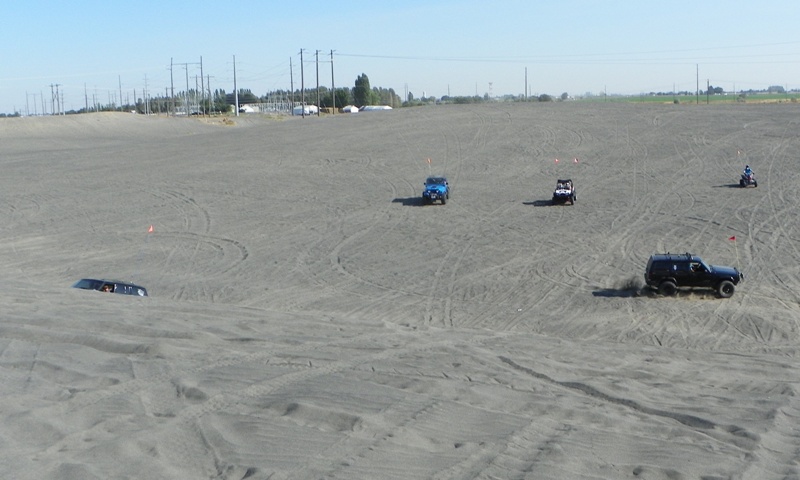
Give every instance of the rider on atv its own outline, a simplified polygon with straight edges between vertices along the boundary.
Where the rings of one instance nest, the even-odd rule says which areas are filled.
[[[746,165],[739,182],[740,187],[744,187],[751,186],[757,187],[758,185],[753,171],[748,164]]]

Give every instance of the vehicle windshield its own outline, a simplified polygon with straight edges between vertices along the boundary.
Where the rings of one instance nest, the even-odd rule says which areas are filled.
[[[81,279],[72,286],[75,288],[95,290],[99,290],[101,286],[104,282],[99,280],[91,279]]]
[[[431,177],[426,180],[426,184],[429,185],[442,185],[446,183],[446,179],[439,177]]]

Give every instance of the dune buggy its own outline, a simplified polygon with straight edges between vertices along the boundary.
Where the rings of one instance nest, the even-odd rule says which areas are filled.
[[[553,195],[552,200],[553,204],[564,203],[568,202],[572,205],[574,205],[576,198],[576,190],[573,181],[570,179],[558,179]]]

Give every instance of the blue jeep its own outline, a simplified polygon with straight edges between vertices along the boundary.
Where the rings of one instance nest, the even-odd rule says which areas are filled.
[[[432,203],[437,200],[442,201],[440,202],[445,205],[450,196],[450,187],[446,178],[444,177],[428,177],[425,182],[425,187],[422,193],[422,197],[423,203]]]

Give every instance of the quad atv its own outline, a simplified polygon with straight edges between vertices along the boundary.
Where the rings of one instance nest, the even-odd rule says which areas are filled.
[[[758,185],[757,181],[753,172],[749,174],[742,173],[739,183],[740,187],[746,187],[750,186],[757,187]]]

